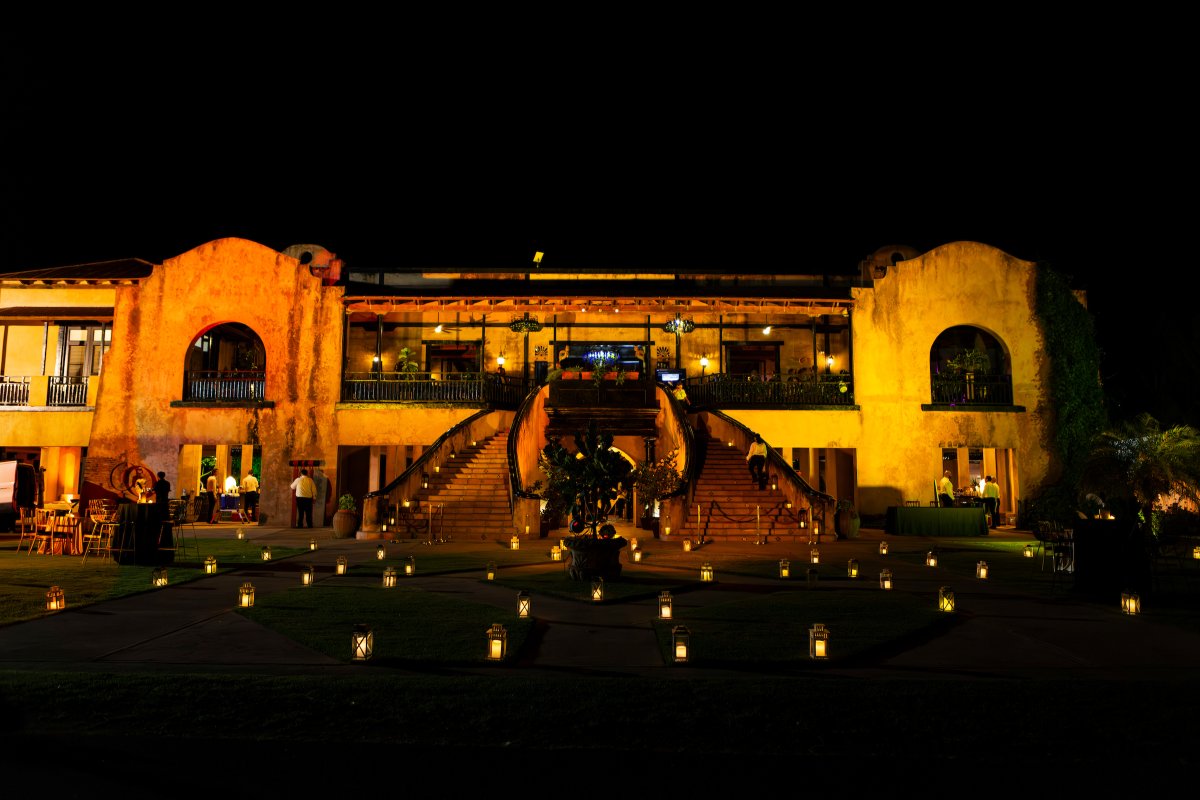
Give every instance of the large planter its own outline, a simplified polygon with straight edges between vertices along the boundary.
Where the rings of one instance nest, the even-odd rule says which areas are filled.
[[[618,578],[621,573],[620,551],[628,542],[622,537],[592,539],[588,534],[567,538],[565,542],[569,558],[566,566],[568,575],[575,580],[588,580],[598,577],[608,580]]]
[[[335,538],[349,538],[354,537],[358,527],[358,518],[355,512],[343,510],[339,510],[334,513],[332,520],[333,533]]]

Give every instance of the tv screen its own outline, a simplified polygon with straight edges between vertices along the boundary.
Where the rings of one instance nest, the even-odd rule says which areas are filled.
[[[658,382],[673,383],[686,379],[686,370],[668,370],[658,369],[656,372]]]

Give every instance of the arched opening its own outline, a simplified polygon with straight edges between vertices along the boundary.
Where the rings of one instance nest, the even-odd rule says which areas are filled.
[[[1010,359],[1003,343],[986,330],[972,326],[955,326],[945,330],[935,340],[930,351],[930,369],[933,405],[1011,405],[1013,401]]]
[[[245,324],[231,322],[217,325],[204,331],[193,340],[185,356],[183,399],[193,401],[226,402],[258,402],[264,400],[265,380],[265,347],[257,334]]]

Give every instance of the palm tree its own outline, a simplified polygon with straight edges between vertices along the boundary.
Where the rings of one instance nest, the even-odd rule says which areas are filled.
[[[1098,494],[1119,518],[1126,514],[1137,519],[1141,525],[1149,525],[1154,505],[1161,496],[1173,493],[1194,501],[1200,494],[1200,431],[1185,424],[1164,429],[1150,414],[1144,413],[1134,420],[1103,432],[1097,436],[1083,470],[1081,489]]]

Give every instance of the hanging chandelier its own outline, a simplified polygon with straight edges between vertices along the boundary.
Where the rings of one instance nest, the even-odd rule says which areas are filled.
[[[663,332],[672,333],[678,335],[691,333],[695,328],[695,324],[693,320],[689,318],[682,318],[678,313],[675,318],[665,323],[662,328]]]
[[[512,332],[517,333],[534,333],[542,330],[542,324],[535,318],[530,318],[527,312],[523,317],[511,321],[509,327]]]

